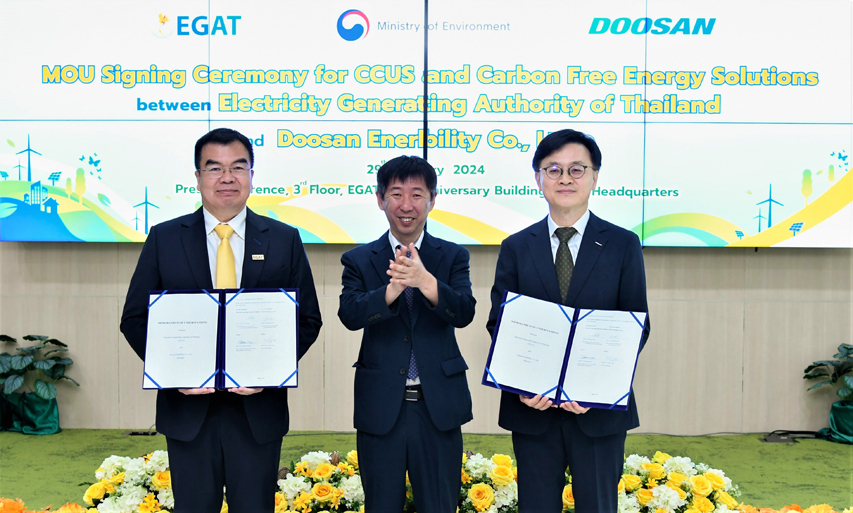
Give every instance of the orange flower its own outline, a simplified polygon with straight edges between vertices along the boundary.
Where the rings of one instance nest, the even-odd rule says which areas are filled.
[[[76,503],[67,502],[66,504],[60,507],[57,511],[57,513],[86,513],[88,510],[82,506]]]
[[[0,513],[23,513],[25,510],[25,505],[21,499],[11,500],[13,499],[0,498]]]
[[[461,482],[465,484],[469,483],[472,480],[470,476],[466,473],[464,468],[462,469],[461,470]]]
[[[797,504],[791,504],[791,505],[783,507],[780,511],[781,512],[795,512],[802,513],[803,511],[802,507]]]

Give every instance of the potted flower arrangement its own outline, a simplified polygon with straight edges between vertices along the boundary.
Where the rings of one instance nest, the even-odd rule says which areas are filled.
[[[815,361],[804,370],[804,379],[823,379],[807,390],[815,389],[826,385],[835,386],[837,396],[841,399],[832,405],[829,418],[830,427],[818,432],[819,437],[842,443],[853,443],[853,345],[842,343],[838,348],[833,360],[827,360]]]
[[[60,432],[58,407],[56,402],[57,390],[55,384],[60,379],[68,380],[79,386],[78,382],[65,374],[66,368],[74,362],[61,354],[68,351],[66,344],[56,339],[40,335],[25,335],[24,340],[38,343],[37,345],[17,348],[17,354],[0,353],[0,384],[3,388],[0,398],[0,429],[28,434],[51,434]],[[17,340],[6,335],[0,335],[0,342],[17,343]],[[23,393],[17,391],[23,387],[29,387],[31,382],[31,391]]]

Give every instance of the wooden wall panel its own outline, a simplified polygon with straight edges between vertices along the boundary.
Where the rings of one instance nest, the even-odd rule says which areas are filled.
[[[641,357],[636,380],[642,425],[638,431],[689,434],[723,431],[767,431],[775,429],[815,429],[827,424],[828,405],[833,399],[828,390],[806,393],[801,370],[814,359],[830,357],[840,342],[853,342],[853,250],[682,248],[648,248],[644,250],[653,327],[649,345]],[[141,249],[141,244],[104,244],[16,243],[4,242],[0,244],[0,332],[19,337],[27,333],[44,333],[68,342],[75,362],[68,374],[81,378],[82,387],[61,387],[60,394],[63,427],[148,428],[154,417],[154,393],[140,390],[141,364],[117,328],[130,277]],[[356,359],[361,333],[347,331],[336,318],[341,274],[340,256],[353,245],[310,245],[306,247],[323,312],[324,327],[318,341],[301,363],[300,388],[291,394],[291,429],[352,430],[352,362]],[[474,403],[475,420],[463,427],[466,432],[503,433],[497,425],[498,392],[479,384],[490,340],[484,328],[489,306],[489,298],[499,247],[470,247],[473,290],[478,303],[475,321],[456,335],[469,366],[468,379]]]

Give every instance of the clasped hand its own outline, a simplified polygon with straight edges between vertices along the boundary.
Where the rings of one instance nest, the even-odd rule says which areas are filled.
[[[385,273],[391,277],[386,296],[389,305],[394,300],[408,287],[417,288],[434,306],[438,302],[438,291],[436,279],[424,266],[419,256],[417,248],[412,243],[405,247],[397,249],[394,260],[389,260],[389,268]],[[409,257],[405,256],[408,251],[412,255]]]
[[[553,404],[551,400],[546,397],[538,395],[531,398],[523,396],[519,396],[522,403],[537,410],[544,410],[557,406]],[[577,402],[574,401],[570,402],[564,402],[560,404],[560,408],[576,414],[582,414],[587,412],[590,408],[580,406]]]

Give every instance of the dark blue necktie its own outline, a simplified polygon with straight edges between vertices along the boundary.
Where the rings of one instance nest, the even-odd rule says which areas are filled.
[[[412,380],[418,377],[418,371],[414,353],[413,346],[410,355],[410,360],[407,374],[407,378]],[[413,306],[413,289],[407,286],[404,290],[404,294],[410,316],[411,317]],[[411,259],[411,252],[407,251],[406,257]],[[400,249],[399,245],[396,249]]]

